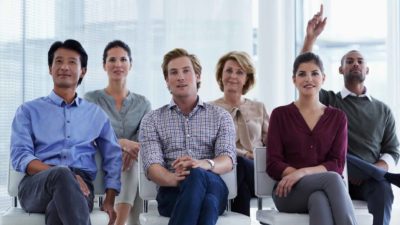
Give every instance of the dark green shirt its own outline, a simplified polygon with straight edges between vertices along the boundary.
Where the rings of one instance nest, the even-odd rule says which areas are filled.
[[[374,98],[368,99],[368,97],[360,97],[349,95],[344,98],[343,99],[340,93],[335,93],[332,91],[320,90],[320,100],[323,104],[332,106],[340,109],[346,113],[348,121],[348,152],[349,152],[371,163],[374,163],[379,160],[381,155],[386,153],[392,156],[397,164],[399,157],[399,151],[398,149],[399,143],[396,135],[395,122],[393,115],[389,107],[382,102]]]

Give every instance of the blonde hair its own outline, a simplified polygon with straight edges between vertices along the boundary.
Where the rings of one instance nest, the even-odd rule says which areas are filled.
[[[201,75],[202,68],[198,59],[194,54],[189,54],[185,49],[179,48],[175,48],[164,55],[163,62],[161,66],[163,71],[164,79],[167,79],[168,73],[168,63],[174,59],[182,57],[188,57],[190,60],[192,64],[195,74]],[[197,89],[201,88],[200,87],[200,82],[201,81],[197,82]]]
[[[222,75],[225,64],[228,60],[232,60],[236,61],[245,72],[247,76],[247,78],[246,82],[243,87],[242,93],[243,95],[247,93],[255,84],[255,73],[256,71],[250,56],[245,52],[239,51],[231,51],[222,56],[219,60],[216,67],[216,79],[221,91],[224,91],[224,88],[222,80]]]

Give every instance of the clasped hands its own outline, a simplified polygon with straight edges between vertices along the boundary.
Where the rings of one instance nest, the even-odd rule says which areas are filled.
[[[173,169],[175,170],[174,175],[177,182],[184,180],[190,173],[190,169],[195,168],[202,168],[206,170],[210,169],[210,166],[207,161],[203,160],[197,160],[192,158],[192,157],[185,155],[186,156],[178,157],[172,164]]]

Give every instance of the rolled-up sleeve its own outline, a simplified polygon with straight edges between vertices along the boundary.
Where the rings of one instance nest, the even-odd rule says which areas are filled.
[[[29,163],[33,160],[38,159],[38,158],[34,156],[34,151],[33,136],[31,120],[28,111],[25,110],[23,105],[17,109],[12,125],[10,149],[10,156],[12,165],[15,170],[19,172],[26,173],[27,167]]]
[[[230,157],[234,166],[236,163],[236,149],[235,140],[236,136],[234,123],[232,118],[227,111],[221,111],[219,122],[220,124],[215,144],[215,155],[217,156],[226,155]]]
[[[153,164],[159,164],[165,167],[165,162],[163,156],[161,145],[161,140],[157,132],[156,124],[157,118],[158,120],[156,111],[151,111],[144,116],[141,122],[139,133],[139,140],[141,147],[140,153],[144,170],[147,177],[148,168]]]

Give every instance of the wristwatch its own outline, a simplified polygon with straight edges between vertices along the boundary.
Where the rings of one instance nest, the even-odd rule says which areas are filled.
[[[215,161],[210,159],[206,159],[206,161],[210,164],[211,168],[210,170],[213,170],[215,166]]]

